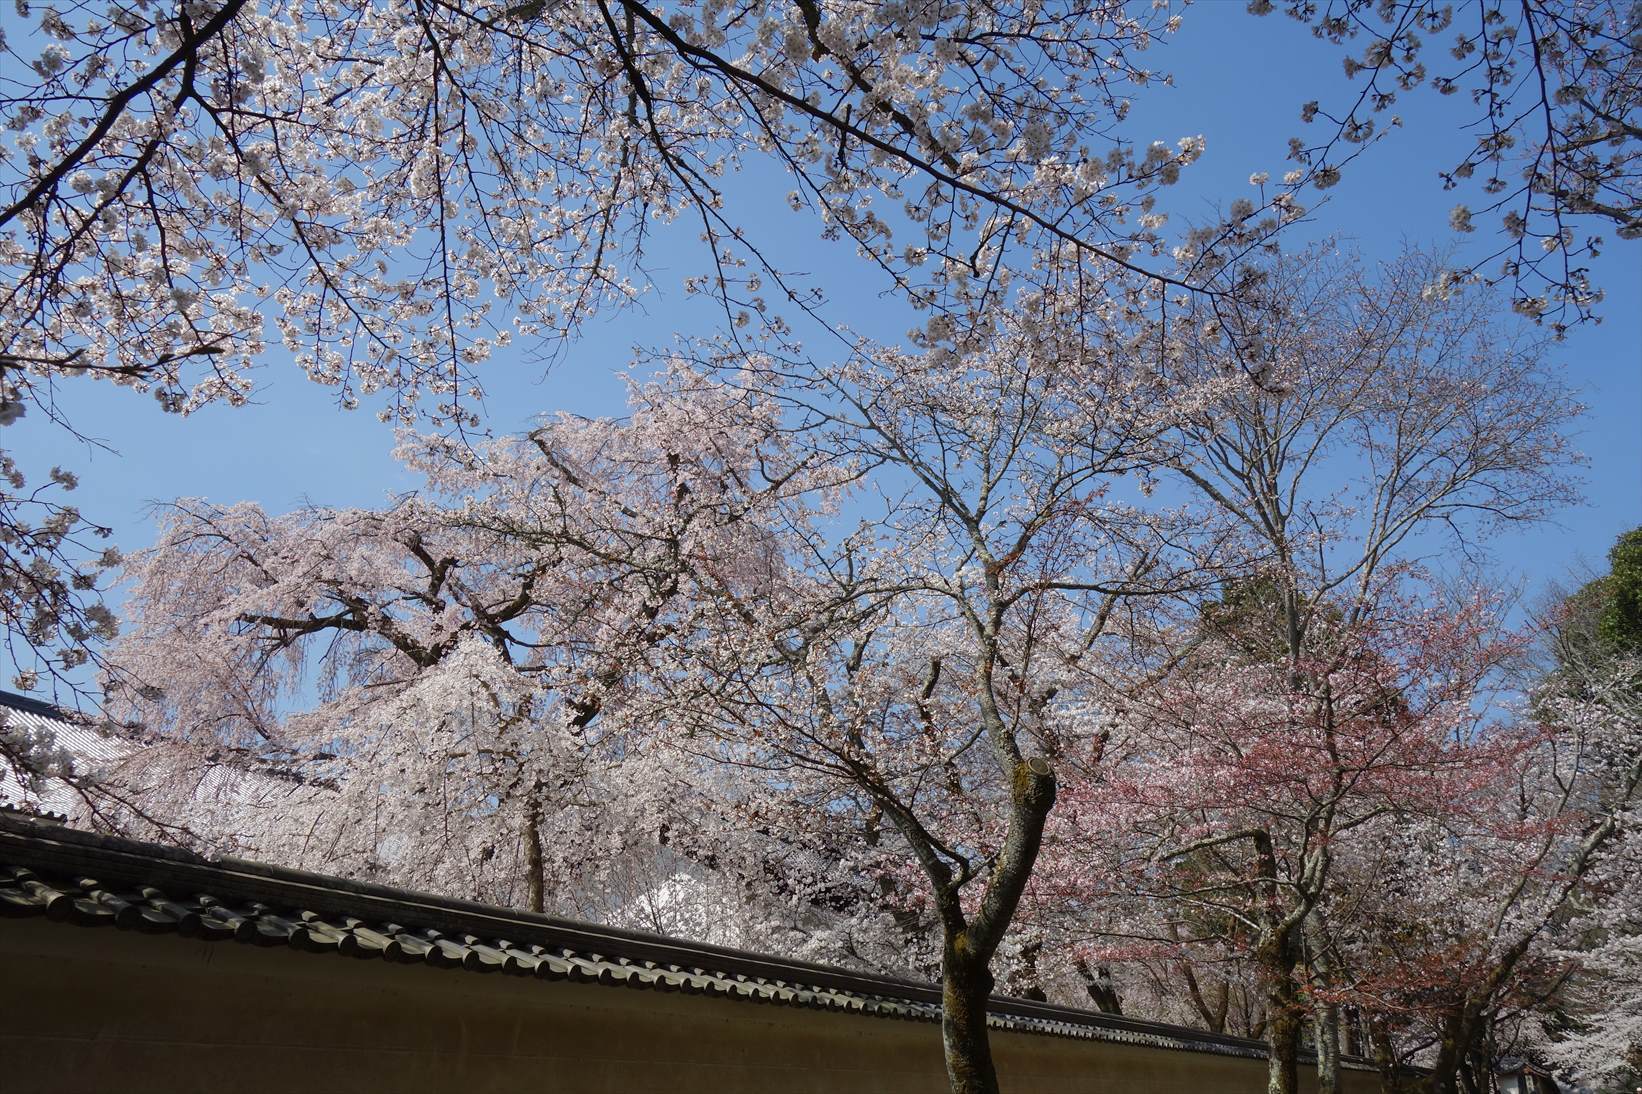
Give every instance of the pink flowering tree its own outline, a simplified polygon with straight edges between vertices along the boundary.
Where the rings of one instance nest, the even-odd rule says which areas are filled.
[[[1413,254],[1374,272],[1327,246],[1245,270],[1237,300],[1210,302],[1174,327],[1182,375],[1208,379],[1234,367],[1253,378],[1181,421],[1166,469],[1213,514],[1238,529],[1245,576],[1227,586],[1220,603],[1203,603],[1153,634],[1137,665],[1110,684],[1140,729],[1125,759],[1140,771],[1132,793],[1155,808],[1154,841],[1144,853],[1181,897],[1165,907],[1194,908],[1188,874],[1207,869],[1201,883],[1247,903],[1217,910],[1198,929],[1223,967],[1260,970],[1274,1092],[1292,1090],[1305,1007],[1315,1003],[1324,1086],[1332,1083],[1339,1046],[1338,1013],[1325,994],[1303,995],[1305,978],[1327,979],[1325,946],[1305,944],[1306,933],[1324,931],[1338,825],[1352,830],[1393,800],[1376,763],[1417,765],[1416,751],[1437,748],[1480,679],[1460,670],[1468,648],[1479,670],[1498,661],[1479,647],[1486,622],[1472,608],[1453,617],[1470,629],[1440,630],[1423,649],[1405,620],[1445,621],[1397,600],[1402,560],[1440,536],[1472,553],[1481,529],[1539,517],[1574,495],[1563,472],[1573,462],[1564,427],[1579,408],[1541,366],[1541,344],[1488,318],[1488,299],[1445,278],[1441,261]],[[1176,962],[1194,925],[1178,914],[1163,927],[1135,930],[1164,962]],[[1199,813],[1200,832],[1184,830],[1192,793],[1222,793],[1226,813]],[[1425,689],[1419,702],[1376,723],[1375,690],[1386,698]],[[1235,812],[1239,802],[1259,811],[1262,793],[1292,830]],[[1138,789],[1177,770],[1204,776],[1184,789]],[[1099,779],[1078,822],[1110,836],[1100,820]],[[1325,747],[1337,737],[1360,751],[1329,756]],[[1076,824],[1063,837],[1076,851]]]
[[[1511,728],[1517,746],[1465,802],[1442,817],[1404,818],[1355,850],[1357,875],[1373,882],[1384,898],[1361,904],[1335,925],[1334,941],[1351,974],[1334,992],[1367,1016],[1369,1045],[1388,1082],[1409,1062],[1422,1065],[1415,1079],[1404,1074],[1397,1086],[1443,1094],[1480,1088],[1501,1054],[1529,1054],[1560,1063],[1580,1079],[1613,1079],[1635,1053],[1634,1000],[1635,840],[1629,836],[1642,786],[1634,696],[1605,690],[1590,701],[1541,704],[1541,718]]]
[[[1522,743],[1467,811],[1452,813],[1444,823],[1387,833],[1365,869],[1382,882],[1388,898],[1378,907],[1365,905],[1344,935],[1356,973],[1355,991],[1380,1024],[1373,1046],[1387,1072],[1423,1047],[1424,1090],[1466,1090],[1485,1080],[1496,1055],[1529,1053],[1561,1066],[1580,1082],[1611,1082],[1636,1063],[1635,1005],[1636,817],[1642,791],[1642,704],[1638,700],[1637,633],[1630,607],[1637,577],[1624,564],[1632,532],[1614,549],[1614,570],[1558,604],[1545,621],[1547,661],[1506,731]]]
[[[1316,627],[1301,658],[1262,658],[1234,636],[1212,634],[1164,683],[1131,700],[1112,743],[1124,758],[1103,777],[1071,792],[1057,819],[1070,855],[1092,833],[1119,857],[1099,884],[1115,887],[1119,901],[1138,901],[1129,929],[1158,955],[1237,962],[1256,972],[1275,1092],[1296,1090],[1299,1042],[1309,1009],[1328,992],[1306,993],[1326,915],[1353,902],[1360,878],[1335,872],[1340,849],[1386,818],[1437,815],[1464,808],[1500,761],[1497,748],[1453,746],[1476,736],[1488,678],[1519,646],[1496,637],[1491,607],[1484,601],[1423,606],[1388,589],[1354,622],[1339,613]]]

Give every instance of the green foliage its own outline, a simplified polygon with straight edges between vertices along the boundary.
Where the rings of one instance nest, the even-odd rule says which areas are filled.
[[[1227,583],[1220,599],[1203,605],[1200,610],[1202,628],[1254,662],[1271,663],[1285,659],[1289,650],[1283,584],[1275,577],[1263,575]]]
[[[1597,621],[1597,635],[1603,643],[1615,652],[1627,656],[1642,653],[1642,526],[1621,535],[1609,553],[1610,573],[1605,579],[1605,597]]]
[[[1621,534],[1609,552],[1610,572],[1589,582],[1566,598],[1562,604],[1564,618],[1558,632],[1557,653],[1565,668],[1574,660],[1588,661],[1593,657],[1604,662],[1616,657],[1635,657],[1642,654],[1642,527]]]
[[[1198,607],[1200,628],[1252,663],[1271,664],[1288,660],[1296,650],[1303,655],[1315,655],[1335,648],[1344,614],[1330,601],[1308,599],[1279,575],[1270,573],[1228,581],[1221,587],[1221,596]]]

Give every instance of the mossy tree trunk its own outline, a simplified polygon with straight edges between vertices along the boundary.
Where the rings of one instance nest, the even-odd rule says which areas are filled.
[[[990,965],[1009,926],[1038,857],[1046,821],[1056,796],[1056,782],[1048,762],[1039,757],[1023,758],[1014,749],[1013,739],[1005,739],[1000,748],[1011,761],[1008,829],[1003,845],[992,861],[979,902],[973,913],[965,913],[962,898],[963,885],[976,879],[969,859],[931,834],[899,799],[875,781],[867,781],[880,806],[907,838],[934,891],[943,931],[942,957],[943,1049],[952,1094],[999,1094],[987,1023],[988,1002],[995,982]]]

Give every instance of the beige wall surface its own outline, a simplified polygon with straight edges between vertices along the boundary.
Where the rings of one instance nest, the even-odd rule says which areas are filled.
[[[252,946],[25,920],[0,920],[0,1094],[183,1094],[344,1094],[445,1092],[471,1094],[945,1094],[938,1026],[709,997],[473,973]],[[996,1031],[993,1045],[1005,1094],[1250,1094],[1264,1090],[1264,1061]],[[1348,1072],[1346,1094],[1364,1094],[1377,1088],[1372,1075]]]

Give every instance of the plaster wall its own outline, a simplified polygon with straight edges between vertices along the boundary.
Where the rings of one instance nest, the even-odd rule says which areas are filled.
[[[0,921],[0,1094],[185,1094],[434,1094],[945,1094],[939,1030],[932,1024],[618,987],[549,981],[293,951],[23,919]],[[1253,1094],[1265,1089],[1264,1061],[1010,1032],[994,1031],[994,1049],[1005,1094]],[[1379,1085],[1370,1073],[1347,1073],[1344,1094],[1368,1094]]]

